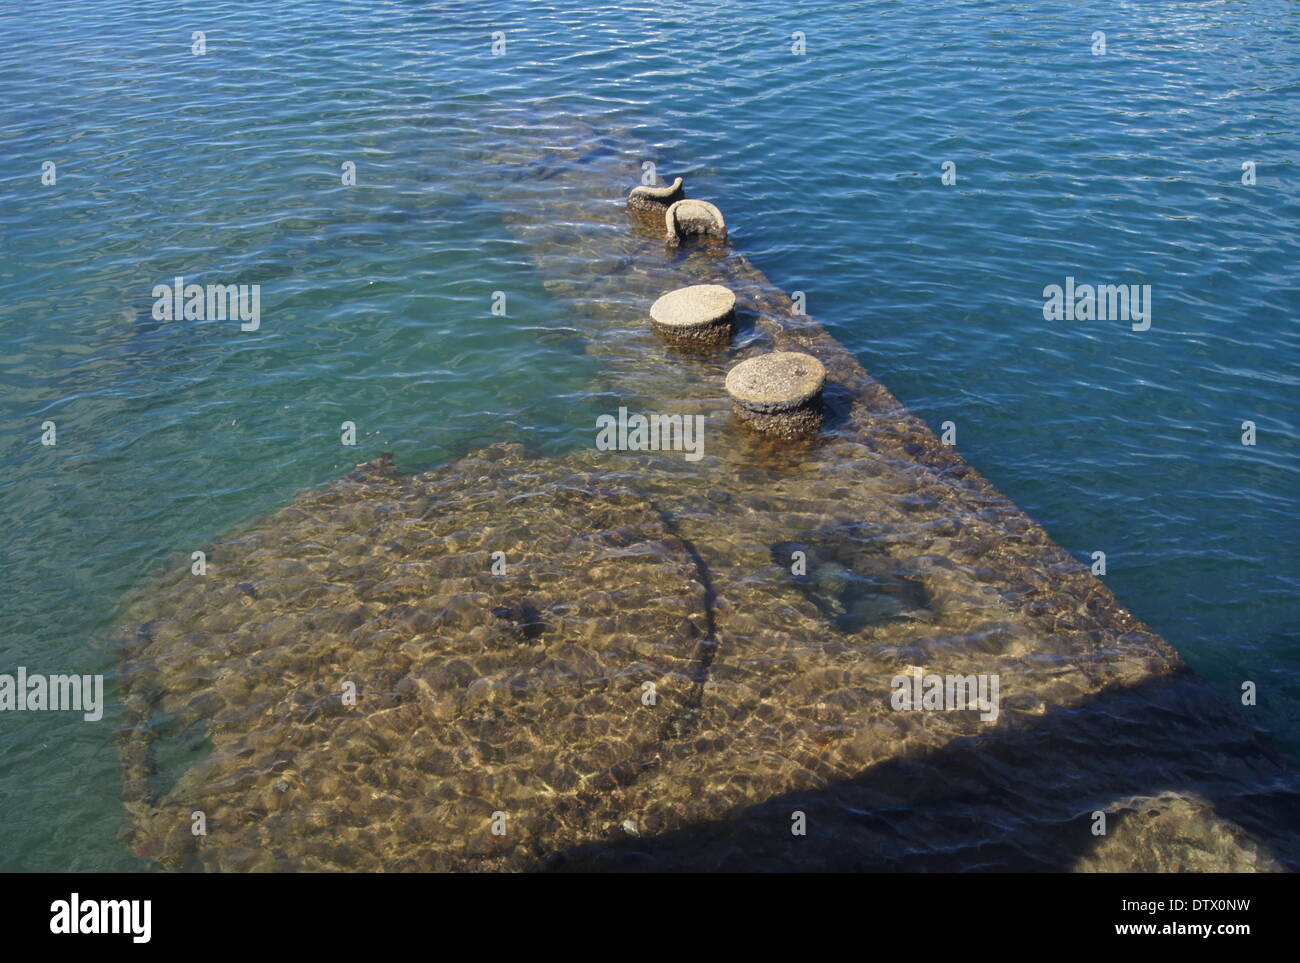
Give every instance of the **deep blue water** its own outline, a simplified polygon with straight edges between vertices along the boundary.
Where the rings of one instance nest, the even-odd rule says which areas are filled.
[[[1300,487],[1300,439],[1294,419],[1298,368],[1300,9],[1288,2],[723,4],[429,3],[110,3],[0,8],[0,436],[6,588],[0,671],[116,672],[105,637],[122,596],[156,566],[387,449],[418,468],[505,438],[548,452],[591,444],[599,363],[574,346],[572,320],[542,284],[481,179],[523,114],[618,135],[629,151],[725,209],[735,242],[777,285],[806,293],[807,308],[934,429],[952,420],[961,453],[1080,559],[1104,550],[1113,591],[1229,697],[1250,679],[1261,693],[1250,718],[1293,750],[1300,705],[1295,496]],[[0,714],[0,869],[130,868],[115,835],[122,819],[113,706],[100,725],[55,714]],[[152,287],[175,277],[263,284],[263,327],[152,319]],[[1043,320],[1043,289],[1070,276],[1082,283],[1151,284],[1152,322]],[[358,424],[357,448],[339,446],[341,421]],[[489,313],[494,290],[509,292],[508,316]],[[39,444],[44,421],[57,422],[58,445]],[[357,186],[341,185],[342,162],[357,164]],[[1242,421],[1256,423],[1257,445],[1242,445]],[[190,52],[195,30],[206,33],[206,55]],[[43,162],[55,162],[56,183],[41,184]],[[956,164],[956,184],[941,183],[944,162]]]

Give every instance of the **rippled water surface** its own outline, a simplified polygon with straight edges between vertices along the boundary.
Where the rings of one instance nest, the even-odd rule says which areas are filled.
[[[866,867],[1180,868],[1268,866],[1279,811],[1245,802],[1254,786],[1291,784],[1272,746],[1296,753],[1297,428],[1299,13],[1288,3],[426,4],[86,3],[0,10],[0,315],[5,612],[0,671],[105,673],[112,698],[103,724],[58,714],[0,714],[0,869],[552,866],[722,864],[740,850],[782,865],[753,827],[798,805],[850,816],[820,859],[852,851]],[[736,358],[789,343],[822,355],[833,370],[826,444],[786,461],[738,435],[715,389]],[[978,724],[898,721],[878,692],[908,664],[1003,673],[1010,735],[985,750],[965,749]],[[649,162],[727,212],[734,252],[672,254],[626,219],[619,200]],[[649,299],[678,284],[712,279],[737,288],[743,309],[736,346],[710,359],[666,355],[642,322]],[[593,453],[595,417],[620,407],[705,413],[711,426],[704,462]],[[262,324],[153,320],[152,287],[175,278],[262,285]],[[1065,280],[1152,285],[1152,323],[1043,320],[1042,290]],[[1132,616],[898,411],[857,362],[935,431],[953,421],[958,453],[1081,563],[1106,552],[1106,584]],[[1094,851],[1049,829],[1098,808],[1144,809],[1161,813]],[[486,806],[514,806],[542,845],[511,851],[473,842]],[[173,816],[200,798],[227,817],[224,843],[196,853]],[[346,724],[331,714],[334,673],[353,673],[388,700]],[[536,547],[504,600],[478,578],[500,542]],[[643,731],[629,707],[644,680],[664,680],[664,714]],[[206,595],[183,575],[196,548],[224,561]],[[814,579],[790,581],[776,560],[798,547],[819,565]],[[1071,761],[1111,752],[1117,761],[1063,776]],[[1259,685],[1259,706],[1234,709],[1243,679]],[[1206,682],[1179,682],[1177,652]],[[42,422],[57,423],[58,445],[40,446]],[[795,290],[818,325],[790,315]],[[341,422],[356,423],[357,446],[340,445]],[[1242,421],[1257,424],[1258,445],[1241,445]],[[944,835],[977,820],[987,833]]]

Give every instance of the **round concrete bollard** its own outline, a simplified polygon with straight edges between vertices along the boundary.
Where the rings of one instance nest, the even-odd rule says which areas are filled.
[[[670,244],[678,244],[685,236],[702,235],[725,239],[727,235],[727,229],[721,212],[716,206],[706,201],[691,199],[684,199],[676,202],[667,208],[665,215],[666,236]]]
[[[683,181],[682,177],[677,177],[672,184],[658,187],[642,185],[634,188],[630,193],[628,199],[628,207],[635,212],[659,215],[674,203],[684,198]]]
[[[788,438],[805,435],[820,429],[822,422],[822,393],[826,379],[826,370],[820,361],[807,354],[795,352],[775,352],[748,359],[735,366],[727,375],[725,386],[734,403],[734,411],[741,422],[758,431]]]
[[[677,289],[658,298],[649,310],[652,326],[666,342],[683,346],[710,346],[730,342],[734,326],[736,298],[732,291],[722,285],[702,284]]]

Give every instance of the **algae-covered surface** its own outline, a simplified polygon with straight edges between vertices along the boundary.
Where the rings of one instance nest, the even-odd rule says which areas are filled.
[[[616,407],[705,417],[705,457],[690,462],[679,452],[582,452],[538,458],[517,444],[496,444],[423,473],[404,471],[400,455],[376,461],[211,545],[204,577],[181,565],[140,592],[123,624],[123,692],[132,721],[122,740],[129,841],[136,853],[176,870],[886,869],[1227,870],[1294,868],[1297,783],[1274,749],[1191,675],[1172,648],[1123,608],[1105,586],[910,414],[845,350],[733,248],[693,245],[675,251],[624,210],[637,162],[590,130],[533,130],[498,161],[498,194],[516,213],[511,228],[555,297],[565,299]],[[796,445],[761,441],[734,422],[722,380],[729,366],[764,350],[806,350],[828,367],[826,426],[819,437]],[[681,355],[657,340],[645,318],[655,297],[690,283],[724,283],[738,295],[737,341],[713,355]],[[902,711],[891,705],[892,679],[919,669],[928,674],[997,677],[1001,698],[995,719],[971,710]]]

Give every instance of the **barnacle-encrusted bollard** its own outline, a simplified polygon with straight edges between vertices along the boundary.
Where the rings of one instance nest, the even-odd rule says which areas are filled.
[[[702,235],[725,239],[727,235],[727,230],[722,213],[715,205],[705,201],[693,199],[684,199],[676,202],[667,208],[665,215],[666,235],[670,244],[678,244],[683,237],[691,235]]]
[[[735,403],[734,410],[740,420],[749,427],[762,432],[790,438],[817,431],[822,425],[822,393],[827,373],[821,362],[809,355],[796,352],[774,352],[749,359],[737,365],[728,373],[725,384],[727,391]]]
[[[714,284],[700,284],[677,289],[658,298],[650,309],[652,327],[669,343],[687,346],[705,346],[723,344],[730,340],[734,324],[736,298],[732,291],[723,286]]]
[[[684,198],[683,181],[682,177],[677,177],[672,184],[658,187],[642,185],[634,188],[630,193],[628,199],[628,207],[635,212],[657,214],[663,213],[670,205]]]

